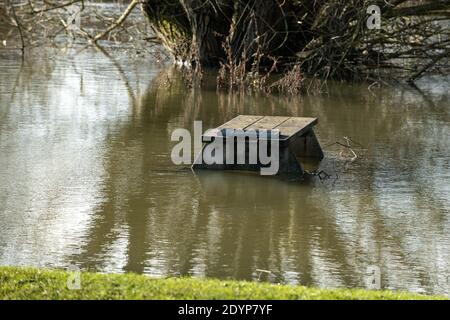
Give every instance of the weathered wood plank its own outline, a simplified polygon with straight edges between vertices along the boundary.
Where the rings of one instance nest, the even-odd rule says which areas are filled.
[[[246,130],[271,130],[275,128],[283,123],[289,119],[290,119],[290,117],[280,116],[266,116],[261,119],[246,128]]]
[[[240,115],[236,117],[225,123],[217,128],[218,129],[224,129],[224,128],[228,129],[232,129],[239,130],[237,129],[243,130],[247,128],[247,127],[264,118],[264,116],[263,116]]]
[[[283,139],[288,139],[294,135],[301,135],[310,130],[317,122],[317,118],[308,118],[296,117],[292,117],[287,120],[278,126],[273,129],[280,129],[280,137]]]
[[[216,137],[218,131],[222,129],[226,129],[243,130],[245,129],[256,122],[264,118],[263,116],[241,115],[240,115],[236,117],[218,127],[203,135],[204,138],[209,138]]]
[[[290,139],[294,135],[298,136],[303,134],[310,130],[317,122],[317,118],[299,117],[268,116],[267,116],[240,115],[203,135],[204,141],[210,141],[212,137],[216,137],[218,132],[222,129],[247,130],[251,129],[256,130],[260,129],[269,130],[276,129],[280,130],[280,139],[286,140]]]

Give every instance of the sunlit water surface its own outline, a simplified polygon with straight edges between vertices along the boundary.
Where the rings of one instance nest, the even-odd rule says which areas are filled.
[[[93,48],[76,53],[55,51],[29,55],[22,64],[19,56],[9,51],[0,51],[0,265],[12,265],[65,268],[76,265],[83,270],[120,273],[134,272],[157,276],[191,275],[198,277],[245,279],[324,287],[367,287],[369,265],[380,267],[382,288],[448,294],[450,289],[450,134],[449,83],[440,78],[420,82],[421,92],[410,88],[370,88],[366,85],[330,84],[321,94],[295,98],[274,96],[229,94],[211,89],[186,88],[175,69],[157,67],[150,58],[135,58],[123,53],[116,54],[114,60]],[[194,173],[187,167],[175,166],[171,161],[171,132],[177,128],[193,128],[193,120],[202,120],[204,129],[217,126],[239,114],[311,116],[320,118],[316,131],[326,155],[320,167],[333,176],[337,164],[339,179],[296,181],[243,173],[215,172]],[[343,171],[339,147],[331,144],[345,136],[352,138],[359,158]],[[270,271],[259,275],[258,268]]]

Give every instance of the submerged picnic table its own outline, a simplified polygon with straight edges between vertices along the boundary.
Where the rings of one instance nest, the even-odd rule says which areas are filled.
[[[314,158],[320,161],[324,157],[323,152],[317,139],[312,129],[318,122],[317,118],[277,116],[266,116],[240,115],[203,135],[202,140],[205,144],[201,152],[197,157],[192,167],[194,169],[244,170],[259,170],[262,166],[260,163],[252,164],[247,163],[243,164],[229,164],[224,160],[222,164],[206,164],[201,160],[206,146],[217,138],[227,138],[227,132],[239,131],[245,133],[251,131],[258,132],[262,130],[279,130],[278,142],[279,144],[279,169],[278,173],[293,173],[303,175],[304,171],[302,166],[296,157],[305,158]],[[249,153],[248,141],[244,152]],[[269,134],[267,139],[269,143],[273,138]],[[249,159],[248,154],[246,154],[244,159]],[[258,134],[256,142],[261,138]]]

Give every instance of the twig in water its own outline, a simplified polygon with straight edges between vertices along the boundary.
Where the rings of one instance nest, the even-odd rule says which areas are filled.
[[[272,272],[268,270],[260,269],[256,269],[256,270],[258,273],[258,281],[260,281],[261,275],[264,273],[269,275],[273,273]]]
[[[119,18],[105,30],[101,33],[95,36],[92,41],[95,43],[100,39],[113,30],[121,25],[126,19],[135,7],[140,1],[141,0],[133,0]]]
[[[348,164],[352,163],[358,159],[357,153],[353,149],[352,144],[356,144],[362,148],[364,147],[359,143],[353,140],[346,136],[343,137],[344,142],[337,141],[327,145],[324,147],[329,147],[334,145],[338,145],[344,148],[339,152],[339,159],[344,161],[343,166],[338,166],[335,158],[333,161],[333,166],[334,174],[333,187],[340,176],[340,172],[345,172],[348,168]],[[307,172],[311,175],[319,177],[321,181],[330,179],[333,176],[323,170],[319,171]],[[349,157],[345,157],[348,153]]]

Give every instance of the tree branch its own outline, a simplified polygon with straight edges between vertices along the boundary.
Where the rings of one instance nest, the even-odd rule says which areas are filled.
[[[95,36],[92,41],[95,43],[100,39],[113,30],[118,27],[124,22],[135,7],[140,1],[138,0],[133,0],[126,9],[120,17],[109,27],[101,33]]]

